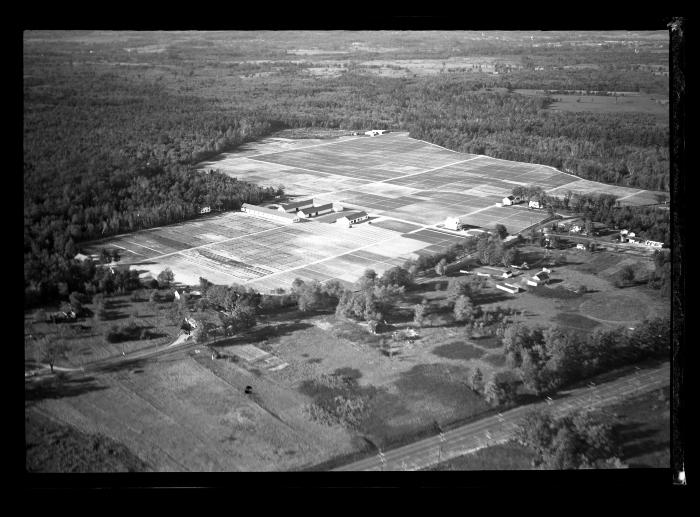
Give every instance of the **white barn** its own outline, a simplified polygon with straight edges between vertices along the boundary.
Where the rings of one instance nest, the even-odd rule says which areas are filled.
[[[508,206],[516,204],[520,202],[520,197],[519,197],[511,195],[510,196],[504,197],[502,201],[502,205],[504,206]]]
[[[528,208],[539,209],[541,208],[539,201],[530,201],[528,206],[530,207]]]
[[[363,221],[369,219],[369,217],[367,213],[363,211],[358,211],[354,212],[350,212],[342,217],[335,221],[343,226],[347,227],[351,227],[352,224],[355,224]]]
[[[444,225],[446,229],[455,230],[455,231],[463,229],[462,228],[463,223],[459,217],[447,217],[445,220]]]
[[[331,212],[333,207],[332,203],[322,205],[309,207],[301,209],[296,213],[301,217],[304,218],[326,214]]]
[[[303,199],[305,200],[294,201],[296,202],[285,203],[281,203],[277,210],[281,212],[286,212],[288,213],[297,212],[301,209],[313,206],[313,199]]]
[[[298,214],[294,213],[288,213],[260,206],[252,205],[245,202],[242,206],[241,211],[255,217],[286,223],[293,223],[298,222],[301,220]]]

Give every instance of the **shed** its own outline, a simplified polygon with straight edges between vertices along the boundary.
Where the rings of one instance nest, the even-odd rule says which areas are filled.
[[[530,207],[528,208],[539,209],[541,208],[539,201],[530,201],[528,206]]]
[[[337,220],[336,223],[340,223],[342,225],[350,227],[353,224],[361,222],[368,219],[369,217],[367,213],[363,211],[356,211],[352,212],[349,212],[345,215]]]
[[[445,220],[444,226],[448,229],[457,231],[462,229],[462,224],[463,224],[460,218],[458,217],[447,217]]]
[[[313,206],[313,199],[303,199],[305,200],[300,200],[292,202],[286,203],[281,203],[277,211],[284,212],[296,212],[303,208],[309,207]]]
[[[501,290],[505,291],[511,294],[516,294],[520,291],[516,287],[515,289],[507,286],[505,285],[497,284],[496,287]]]

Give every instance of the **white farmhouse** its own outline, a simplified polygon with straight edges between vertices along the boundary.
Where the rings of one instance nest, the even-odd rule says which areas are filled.
[[[528,206],[530,207],[528,208],[539,209],[541,208],[539,201],[530,201]]]
[[[457,231],[462,229],[462,223],[459,217],[446,217],[444,225],[446,229],[448,229]]]
[[[342,217],[335,221],[342,226],[350,228],[352,225],[363,221],[369,219],[369,217],[367,213],[363,211],[353,211],[355,212],[350,212]]]

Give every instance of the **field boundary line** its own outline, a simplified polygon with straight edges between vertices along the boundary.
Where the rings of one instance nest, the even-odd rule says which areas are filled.
[[[435,171],[443,168],[473,160],[479,157],[474,157],[466,159],[425,170],[402,175],[381,180],[374,181],[361,185],[364,186],[369,186],[373,185],[410,177]],[[320,196],[318,197],[335,195],[337,193],[354,190],[357,186],[327,192],[323,192],[313,196]],[[342,176],[344,177],[349,177],[353,179],[362,179],[360,178],[353,178],[352,176]],[[306,169],[315,172],[321,172],[310,169]],[[336,174],[335,175],[341,176],[343,175]],[[362,204],[357,206],[363,206]]]
[[[174,255],[179,254],[183,252],[207,247],[212,246],[219,244],[226,243],[239,239],[279,229],[285,227],[281,225],[276,227],[230,238],[223,240],[218,241],[200,245],[173,252],[171,252],[154,257],[149,258],[146,260],[155,260]]]
[[[362,138],[361,136],[354,136],[356,137],[349,138],[345,140],[329,142],[311,145],[302,147],[298,147],[294,149],[290,149],[265,153],[261,153],[253,155],[247,156],[241,156],[241,158],[252,158],[256,157],[282,153],[285,152],[289,152],[330,145],[347,142],[355,140]],[[335,138],[341,138],[340,136]],[[292,140],[297,140],[295,139],[289,139]]]
[[[260,280],[266,280],[272,277],[305,268],[309,266],[340,257],[344,255],[351,254],[355,252],[378,244],[382,244],[395,239],[402,238],[400,234],[389,237],[383,240],[379,240],[344,252],[340,254],[335,255],[318,260],[283,271],[278,272],[255,279],[244,282],[243,285]]]

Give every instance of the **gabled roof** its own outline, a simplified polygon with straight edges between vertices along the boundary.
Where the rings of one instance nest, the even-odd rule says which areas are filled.
[[[327,203],[322,205],[316,206],[313,207],[313,211],[332,210],[333,206],[333,203]]]
[[[362,217],[369,215],[364,211],[353,211],[346,213],[342,215],[349,220],[353,220]]]
[[[305,206],[309,206],[313,204],[313,200],[311,199],[305,199],[307,200],[302,200],[286,203],[281,203],[280,206],[281,206],[286,210],[291,208],[295,208]]]
[[[284,218],[292,220],[298,219],[298,215],[294,214],[283,212],[265,207],[245,203],[241,206],[247,211],[256,212],[270,215],[276,217],[280,218]]]

